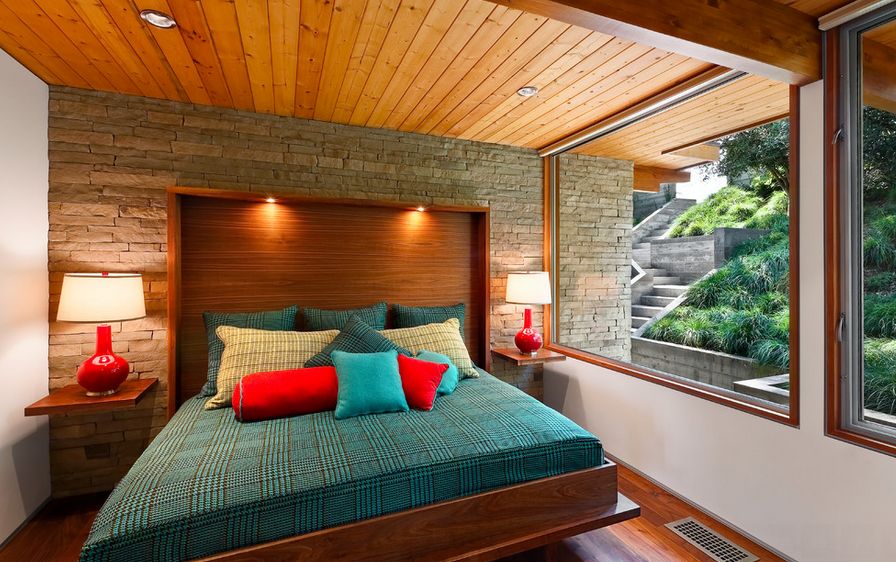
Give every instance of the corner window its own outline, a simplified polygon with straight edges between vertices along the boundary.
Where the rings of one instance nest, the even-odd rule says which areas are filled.
[[[798,361],[790,319],[797,314],[795,259],[796,174],[792,168],[795,140],[788,117],[795,106],[795,92],[789,86],[754,76],[741,75],[646,118],[546,157],[554,296],[548,336],[551,348],[576,358],[789,424],[797,424]]]

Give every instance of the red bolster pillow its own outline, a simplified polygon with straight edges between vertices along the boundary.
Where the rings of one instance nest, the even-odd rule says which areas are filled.
[[[241,422],[258,421],[307,414],[335,409],[337,399],[338,381],[335,367],[331,366],[317,367],[255,373],[243,377],[234,389],[232,403],[236,418]]]

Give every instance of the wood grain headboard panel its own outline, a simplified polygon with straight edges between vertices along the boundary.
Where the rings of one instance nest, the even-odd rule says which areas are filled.
[[[354,308],[382,301],[412,305],[441,305],[462,302],[466,304],[465,339],[474,361],[487,368],[489,335],[489,209],[482,207],[430,208],[420,213],[406,203],[369,201],[281,198],[275,203],[267,203],[257,194],[175,188],[169,190],[169,415],[205,383],[207,367],[207,344],[201,312],[269,310],[292,305],[328,308]]]

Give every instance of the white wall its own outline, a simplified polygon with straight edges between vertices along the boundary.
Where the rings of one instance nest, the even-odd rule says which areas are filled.
[[[23,407],[47,394],[48,315],[47,243],[48,237],[48,157],[47,152],[48,86],[0,50],[0,543],[4,540],[50,496],[48,422],[45,417],[24,418]]]
[[[651,383],[574,360],[551,364],[545,374],[545,400],[600,437],[609,453],[792,558],[808,562],[867,562],[896,560],[896,459],[824,436],[823,291],[823,97],[821,82],[801,88],[801,260],[801,428],[795,429]]]

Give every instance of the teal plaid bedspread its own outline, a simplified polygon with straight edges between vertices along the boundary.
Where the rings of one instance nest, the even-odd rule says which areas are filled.
[[[582,428],[517,389],[485,373],[480,379],[463,379],[454,394],[437,398],[433,411],[374,415],[337,421],[331,412],[245,424],[236,421],[230,409],[204,411],[204,399],[193,398],[185,403],[114,490],[98,514],[81,553],[81,561],[169,561],[195,558],[545,477],[600,465],[604,462],[601,442]]]

